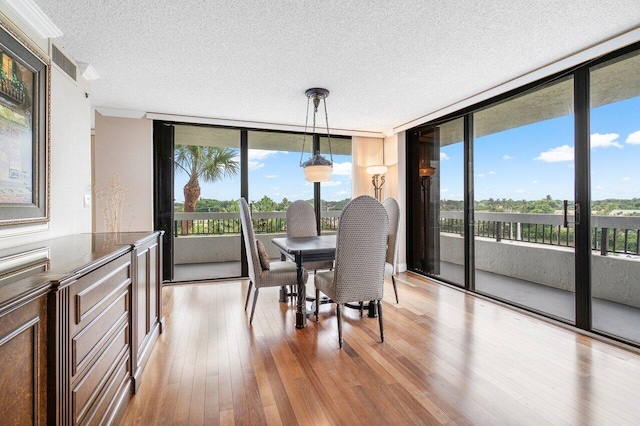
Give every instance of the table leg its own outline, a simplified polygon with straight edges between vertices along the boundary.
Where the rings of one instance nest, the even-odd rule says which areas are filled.
[[[297,278],[298,287],[297,292],[296,320],[296,328],[301,329],[306,327],[307,323],[306,298],[306,290],[303,276],[302,261],[301,256],[296,256]]]

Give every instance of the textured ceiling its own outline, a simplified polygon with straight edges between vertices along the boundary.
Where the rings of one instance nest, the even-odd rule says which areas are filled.
[[[58,41],[77,61],[91,64],[102,78],[92,82],[92,106],[235,120],[304,125],[306,102],[304,91],[310,87],[326,87],[331,93],[327,101],[330,127],[355,130],[385,131],[495,86],[640,25],[640,0],[526,1],[488,0],[444,1],[316,0],[210,1],[206,0],[158,1],[105,0],[99,1],[35,0],[42,9],[65,34]]]

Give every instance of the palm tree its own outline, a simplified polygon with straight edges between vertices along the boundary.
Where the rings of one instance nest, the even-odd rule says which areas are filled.
[[[189,178],[183,189],[185,200],[183,212],[194,212],[198,200],[201,192],[199,180],[201,179],[205,182],[214,182],[225,177],[232,177],[238,174],[240,167],[239,163],[236,159],[237,153],[236,149],[207,146],[185,145],[176,145],[174,159],[175,165],[187,174]]]

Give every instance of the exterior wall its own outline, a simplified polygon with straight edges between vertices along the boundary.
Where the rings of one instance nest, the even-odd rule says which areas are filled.
[[[476,237],[475,244],[476,249],[475,264],[477,269],[537,283],[567,291],[574,291],[574,250],[565,248],[506,241],[499,242]],[[640,308],[640,286],[628,277],[640,277],[640,262],[619,256],[610,256],[592,255],[592,291],[594,297]],[[441,245],[441,260],[460,265],[463,265],[463,237],[456,235],[442,235],[440,239]]]
[[[103,188],[108,185],[112,176],[117,176],[126,191],[120,226],[122,232],[148,231],[153,230],[153,121],[145,119],[119,118],[103,116],[96,112],[95,121],[94,168],[94,188]],[[104,219],[101,202],[94,189],[94,232],[103,232],[107,230]]]
[[[217,262],[239,261],[240,257],[241,244],[239,235],[223,235],[219,236],[196,236],[180,237],[174,238],[174,264],[202,263]],[[259,234],[255,237],[260,240],[264,245],[270,259],[280,259],[280,255],[279,251],[271,241],[272,238],[285,237],[287,234]]]
[[[90,194],[91,184],[91,128],[90,101],[84,93],[90,93],[89,84],[81,75],[76,83],[55,65],[51,65],[50,144],[50,171],[49,175],[50,189],[50,223],[4,228],[0,228],[0,249],[36,242],[61,236],[91,231],[91,207],[84,204],[84,196]],[[0,12],[8,18],[2,20],[13,28],[33,47],[40,50],[41,55],[48,56],[48,40],[42,39],[22,21],[4,1],[0,1]]]

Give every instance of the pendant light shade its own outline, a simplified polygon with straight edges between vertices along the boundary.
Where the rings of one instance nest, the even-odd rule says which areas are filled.
[[[304,168],[305,180],[311,182],[325,182],[330,180],[333,167],[333,162],[328,122],[328,118],[326,106],[326,98],[329,94],[328,90],[321,88],[310,88],[305,93],[308,99],[307,106],[307,113],[305,123],[305,128],[300,162],[300,166]],[[309,115],[309,103],[313,99],[313,120],[312,135],[315,135],[316,127],[316,115],[321,100],[324,105],[327,137],[329,146],[330,160],[321,155],[319,149],[313,149],[313,155],[307,161],[302,162],[305,147]]]
[[[305,180],[311,182],[325,182],[330,180],[332,172],[333,163],[317,153],[315,155],[301,165],[303,166],[305,175]]]

